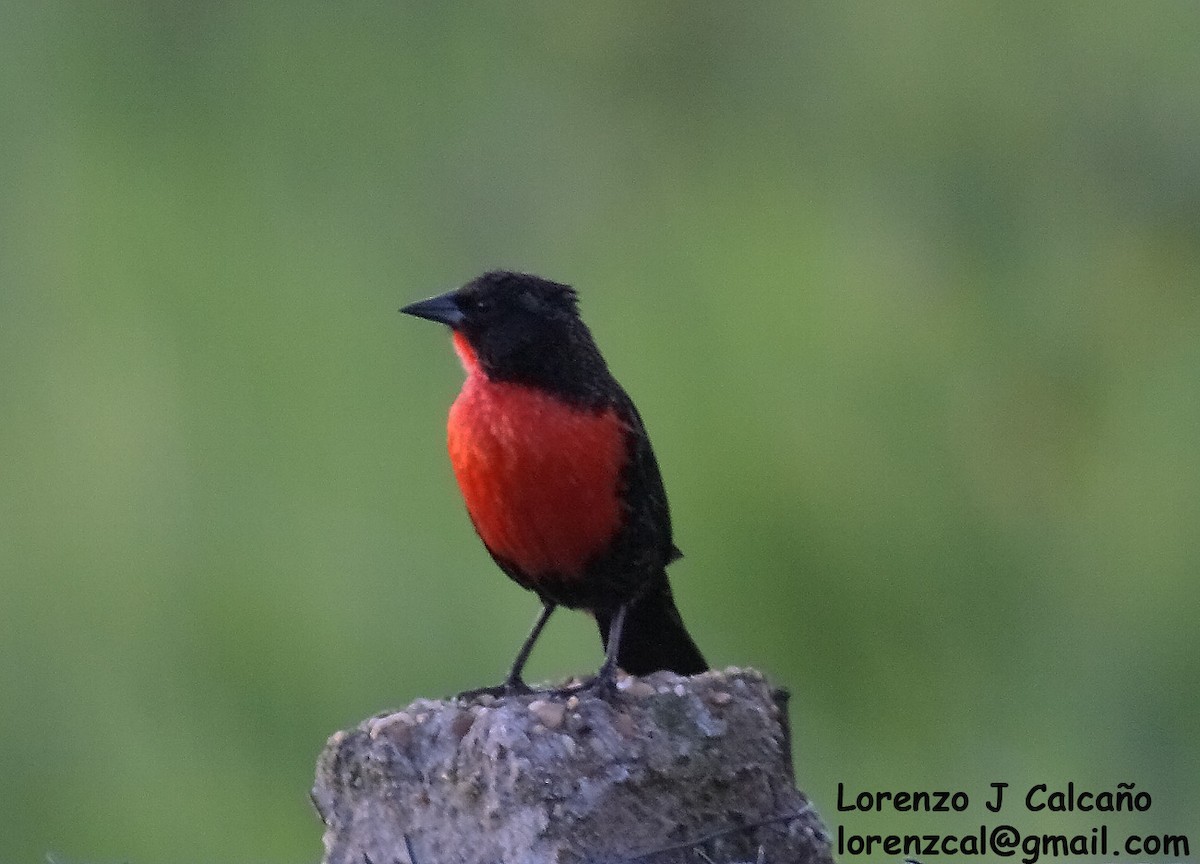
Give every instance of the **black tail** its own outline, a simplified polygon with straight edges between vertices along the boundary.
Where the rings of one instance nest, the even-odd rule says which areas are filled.
[[[675,605],[672,594],[664,572],[662,579],[649,587],[627,611],[617,655],[617,665],[629,674],[642,676],[659,670],[669,670],[681,675],[693,675],[708,670],[709,666],[690,636]],[[597,612],[596,617],[602,641],[607,650],[610,624],[615,610]]]

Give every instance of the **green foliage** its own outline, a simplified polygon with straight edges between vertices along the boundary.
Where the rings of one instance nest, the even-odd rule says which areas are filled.
[[[718,4],[609,3],[479,7],[294,4],[7,4],[0,8],[0,634],[0,860],[313,860],[320,832],[305,795],[324,736],[377,710],[499,680],[537,605],[494,569],[468,526],[444,456],[442,422],[461,375],[444,334],[396,315],[396,307],[502,265],[574,283],[610,364],[641,406],[663,465],[685,559],[672,570],[689,627],[715,663],[760,665],[793,689],[799,776],[832,823],[836,783],[864,789],[964,788],[984,799],[987,782],[1136,783],[1156,800],[1138,828],[1181,831],[1197,811],[1200,525],[1200,14],[1187,4]],[[535,678],[592,669],[601,655],[589,620],[563,614],[532,661]],[[913,827],[878,816],[875,831]]]

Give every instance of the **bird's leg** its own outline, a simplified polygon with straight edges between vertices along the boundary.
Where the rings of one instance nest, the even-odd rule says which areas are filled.
[[[518,652],[508,675],[503,683],[496,686],[471,689],[458,694],[455,698],[469,700],[485,694],[498,697],[509,695],[529,694],[533,690],[523,681],[522,672],[534,645],[556,607],[555,603],[543,599],[543,605],[534,624]]]
[[[543,606],[529,633],[518,652],[503,686],[508,693],[525,693],[530,692],[530,688],[523,682],[522,671],[535,644],[551,615],[556,608],[556,604],[547,600],[543,600]]]
[[[624,624],[629,604],[624,602],[618,608],[612,619],[609,627],[605,658],[596,676],[587,686],[603,698],[614,695],[616,690],[616,680],[617,658]]]

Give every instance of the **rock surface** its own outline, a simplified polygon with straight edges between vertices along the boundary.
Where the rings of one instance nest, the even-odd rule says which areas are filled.
[[[661,863],[706,861],[763,861],[769,864],[830,864],[829,843],[820,819],[794,784],[784,693],[774,690],[755,670],[729,670],[685,678],[662,672],[643,678],[620,678],[616,696],[605,701],[586,690],[444,701],[419,700],[400,712],[375,716],[350,731],[333,734],[319,759],[313,798],[325,826],[326,864],[574,864],[628,861]]]

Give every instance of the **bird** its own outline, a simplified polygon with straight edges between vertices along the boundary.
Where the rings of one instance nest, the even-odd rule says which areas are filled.
[[[617,668],[639,677],[662,669],[693,676],[710,668],[681,619],[665,568],[683,555],[673,541],[669,507],[659,468],[643,422],[632,400],[613,376],[578,310],[578,294],[572,287],[526,273],[494,269],[455,290],[404,306],[401,312],[447,326],[466,377],[447,417],[447,449],[473,527],[497,566],[517,584],[537,594],[543,606],[499,690],[505,693],[531,692],[523,679],[523,667],[548,620],[558,605],[591,613],[597,623],[605,658],[590,686],[613,688]]]

